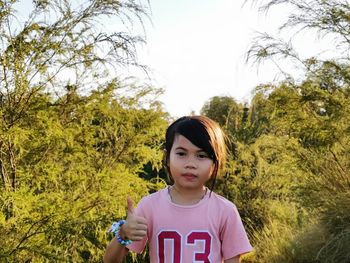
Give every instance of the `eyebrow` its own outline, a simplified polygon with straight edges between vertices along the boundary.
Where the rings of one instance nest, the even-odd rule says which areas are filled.
[[[189,150],[181,146],[179,146],[174,149],[176,150],[180,150],[187,151]],[[202,152],[206,153],[204,150],[199,148],[200,149],[195,152]]]
[[[176,150],[188,150],[183,147],[179,146],[174,149]]]

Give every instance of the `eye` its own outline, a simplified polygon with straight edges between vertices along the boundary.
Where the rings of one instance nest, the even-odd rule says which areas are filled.
[[[184,152],[176,152],[175,154],[179,156],[184,156],[187,154]]]
[[[207,154],[205,153],[199,153],[198,156],[200,159],[209,158]]]

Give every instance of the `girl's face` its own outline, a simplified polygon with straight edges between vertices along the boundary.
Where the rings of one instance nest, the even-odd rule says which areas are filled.
[[[214,164],[213,160],[208,157],[207,153],[193,144],[185,137],[179,134],[175,135],[175,136],[173,145],[170,152],[169,160],[170,172],[172,177],[174,181],[175,186],[179,189],[188,190],[196,190],[201,191],[206,182],[209,180],[214,168]]]

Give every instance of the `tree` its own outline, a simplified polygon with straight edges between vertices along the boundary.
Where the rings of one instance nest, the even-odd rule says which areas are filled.
[[[151,86],[116,78],[113,72],[121,66],[137,65],[135,47],[143,38],[119,31],[110,33],[104,30],[101,18],[115,16],[132,23],[133,16],[141,20],[147,16],[146,7],[133,1],[111,1],[97,0],[80,2],[64,1],[33,1],[33,9],[29,12],[27,20],[22,23],[15,13],[20,1],[0,1],[0,32],[1,36],[0,57],[0,176],[0,235],[6,237],[0,240],[0,261],[13,262],[46,262],[50,261],[69,262],[100,262],[109,237],[106,231],[112,221],[125,216],[125,199],[130,195],[136,202],[151,189],[155,189],[161,185],[161,181],[155,183],[143,180],[138,175],[144,172],[143,166],[151,165],[153,171],[160,169],[162,158],[161,146],[168,116],[156,98],[161,91]]]
[[[226,96],[221,97],[217,96],[213,96],[209,101],[207,101],[204,105],[201,110],[201,114],[203,114],[215,120],[222,126],[227,129],[238,130],[241,123],[241,111],[240,106],[233,98]]]
[[[214,96],[204,104],[201,110],[201,114],[205,115],[219,123],[221,127],[225,130],[230,139],[236,141],[242,141],[247,142],[250,138],[250,134],[247,130],[250,124],[248,117],[249,113],[249,109],[247,105],[244,105],[236,102],[234,98],[226,96]]]
[[[247,54],[247,59],[259,63],[266,60],[272,60],[276,63],[281,60],[290,59],[292,63],[297,63],[298,68],[302,67],[307,74],[315,74],[315,77],[321,79],[322,77],[320,70],[324,64],[329,66],[333,65],[333,71],[338,69],[339,74],[343,64],[346,68],[349,63],[348,51],[350,43],[349,38],[349,3],[345,0],[332,0],[328,1],[320,0],[306,0],[298,1],[282,0],[278,1],[272,0],[262,0],[260,5],[260,10],[267,12],[272,8],[278,5],[289,5],[293,13],[290,13],[285,22],[279,29],[279,34],[288,29],[293,29],[300,33],[301,31],[316,32],[320,38],[328,37],[332,39],[337,56],[330,59],[323,60],[319,57],[301,58],[293,46],[293,38],[289,39],[277,38],[270,34],[266,33],[260,33],[253,42]],[[343,71],[341,75],[343,80],[348,79],[348,75],[347,70]],[[257,0],[253,0],[250,2],[258,2]],[[286,75],[292,77],[290,73]],[[296,36],[289,33],[288,35]]]
[[[151,164],[154,169],[160,169],[162,158],[161,146],[166,125],[166,114],[161,111],[157,102],[150,104],[148,109],[139,106],[137,96],[146,96],[143,87],[129,99],[116,93],[120,84],[112,83],[107,87],[102,87],[88,96],[82,96],[71,92],[56,100],[52,100],[46,95],[36,96],[36,104],[28,109],[26,117],[21,120],[21,126],[15,125],[10,131],[15,139],[17,183],[16,192],[3,187],[0,196],[1,211],[0,216],[1,223],[0,234],[7,237],[1,241],[0,258],[13,262],[30,260],[35,261],[46,260],[84,262],[100,262],[107,240],[106,230],[112,221],[125,216],[125,200],[128,195],[137,201],[151,189],[157,188],[153,183],[142,180],[138,175],[146,164]],[[2,132],[2,136],[9,135]]]
[[[36,95],[43,91],[59,97],[66,92],[66,88],[74,86],[76,90],[87,91],[102,81],[109,81],[114,74],[108,73],[108,65],[115,67],[131,64],[137,64],[135,51],[135,47],[138,43],[143,42],[143,38],[122,32],[114,32],[110,33],[103,30],[103,25],[97,26],[103,17],[115,17],[131,19],[132,15],[142,19],[146,14],[145,7],[132,1],[103,1],[98,0],[85,2],[49,1],[33,1],[33,5],[26,21],[22,22],[16,16],[16,8],[19,1],[1,1],[0,26],[1,43],[0,52],[1,69],[0,74],[1,87],[0,87],[2,130],[11,135],[10,131],[16,124],[20,125],[28,110],[35,102]],[[2,177],[7,187],[16,188],[16,156],[13,143],[14,138],[2,136],[0,145],[3,153],[0,163]]]
[[[279,29],[316,30],[321,38],[327,36],[332,38],[338,54],[332,58],[323,59],[319,57],[301,58],[292,45],[294,39],[277,39],[267,34],[260,34],[248,52],[248,58],[260,62],[271,59],[275,62],[288,59],[304,70],[304,75],[302,79],[294,78],[292,74],[286,74],[287,78],[279,84],[270,86],[269,90],[264,93],[266,99],[264,104],[267,110],[266,116],[269,121],[269,132],[275,136],[288,138],[297,142],[300,146],[295,148],[293,155],[297,163],[295,174],[299,174],[301,179],[298,183],[292,196],[305,209],[307,217],[298,227],[294,228],[289,225],[281,225],[268,224],[268,228],[264,228],[254,234],[258,245],[256,259],[261,262],[348,262],[350,258],[348,251],[350,250],[348,217],[349,209],[347,205],[350,201],[347,191],[349,184],[349,168],[347,162],[350,150],[348,142],[350,137],[349,128],[349,108],[350,96],[349,68],[350,63],[348,55],[349,46],[350,8],[348,1],[336,0],[329,1],[313,0],[291,1],[287,0],[275,1],[262,1],[262,10],[267,10],[279,4],[288,4],[293,8],[293,12]],[[280,237],[280,230],[288,235]],[[263,244],[269,241],[268,250]]]

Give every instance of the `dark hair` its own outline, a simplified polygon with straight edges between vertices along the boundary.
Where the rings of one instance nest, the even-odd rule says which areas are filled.
[[[218,123],[205,116],[185,116],[178,119],[169,126],[166,132],[165,145],[165,163],[168,174],[171,178],[170,170],[168,165],[170,153],[176,136],[179,134],[183,136],[196,146],[204,150],[208,154],[209,158],[213,160],[214,164],[214,169],[211,175],[211,183],[210,190],[213,190],[218,172],[223,169],[226,161],[226,154],[225,135]]]

